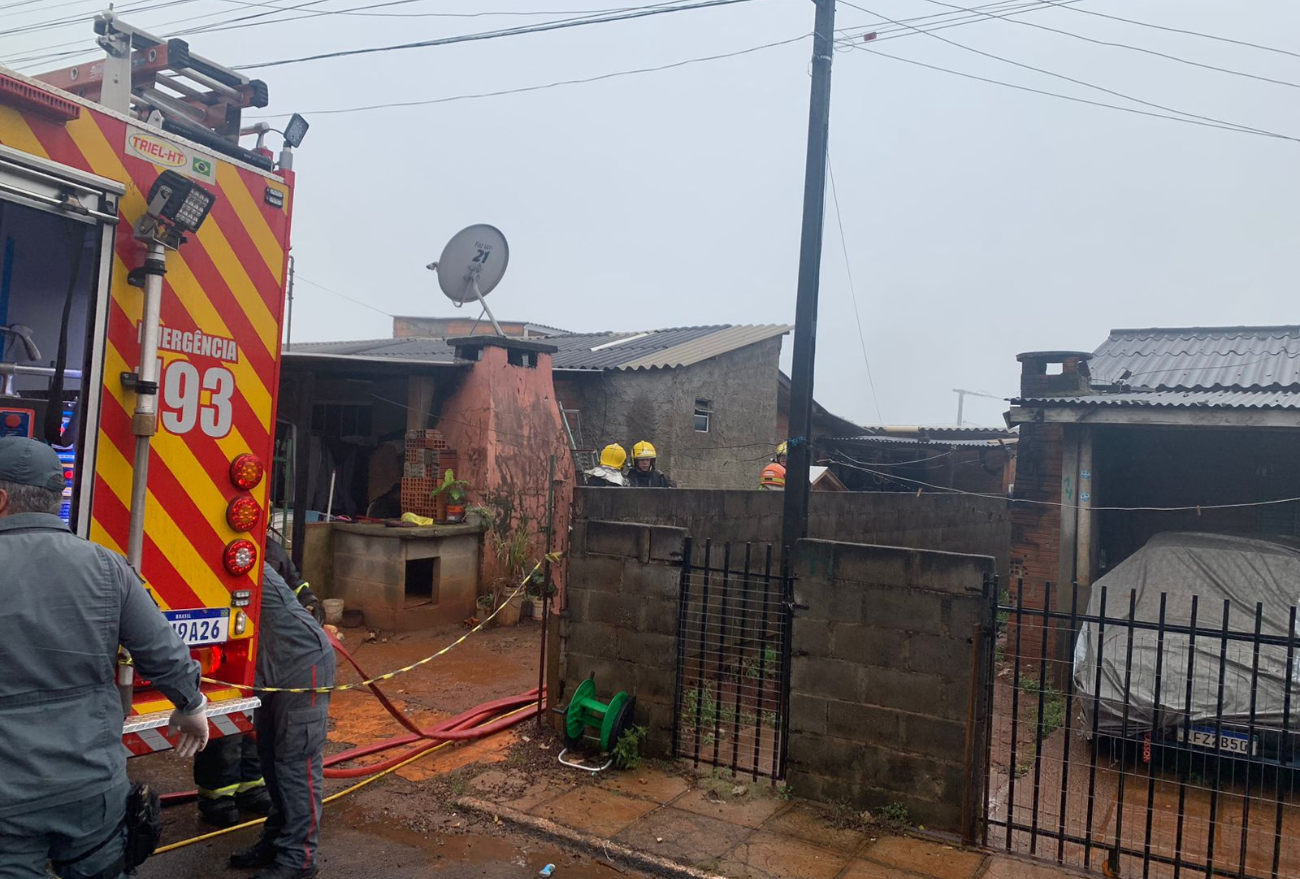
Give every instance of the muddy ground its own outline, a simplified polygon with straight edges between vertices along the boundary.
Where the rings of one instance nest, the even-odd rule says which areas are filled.
[[[506,763],[512,776],[551,772],[558,744],[532,720],[484,741],[443,749],[329,805],[322,824],[321,864],[328,876],[397,879],[420,877],[534,877],[546,864],[555,864],[555,879],[613,879],[644,874],[513,831],[488,819],[459,814],[450,803],[467,789],[471,779],[493,763]],[[525,623],[516,628],[484,630],[430,664],[385,684],[387,695],[418,724],[428,725],[489,700],[521,693],[537,687],[539,626]],[[244,875],[225,866],[229,853],[256,840],[256,827],[194,843],[156,856],[138,871],[142,879],[227,877]],[[376,675],[414,662],[461,636],[465,630],[455,628],[368,639],[366,630],[345,630],[347,647],[369,675]],[[367,691],[335,693],[331,706],[329,754],[398,735],[404,732]],[[149,780],[163,793],[193,789],[190,763],[163,754],[132,760],[128,767],[133,778]],[[166,808],[164,845],[194,838],[214,829],[201,823],[192,802]],[[327,797],[355,784],[356,780],[326,780]],[[360,678],[340,661],[339,683],[354,682]]]

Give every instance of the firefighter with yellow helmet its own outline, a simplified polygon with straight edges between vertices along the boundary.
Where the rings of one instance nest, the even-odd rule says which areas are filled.
[[[784,491],[786,479],[786,464],[788,448],[788,442],[781,442],[777,447],[771,462],[764,467],[760,475],[760,490],[767,490]]]
[[[656,468],[657,452],[654,446],[648,441],[644,440],[635,444],[633,448],[633,463],[632,468],[627,475],[628,482],[631,487],[646,488],[673,488],[677,485],[664,473]]]
[[[609,444],[603,449],[597,466],[584,472],[585,485],[591,487],[626,487],[628,483],[622,469],[627,459],[627,451],[619,444]]]

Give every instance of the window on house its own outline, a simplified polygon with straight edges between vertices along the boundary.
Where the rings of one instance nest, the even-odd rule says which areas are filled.
[[[710,432],[711,418],[713,414],[711,401],[697,398],[695,402],[694,415],[694,429],[698,432]]]

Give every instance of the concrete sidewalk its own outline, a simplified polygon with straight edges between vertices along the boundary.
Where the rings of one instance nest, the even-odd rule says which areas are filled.
[[[768,785],[707,778],[694,781],[653,768],[603,774],[590,783],[545,777],[529,781],[503,767],[491,769],[472,779],[460,806],[601,850],[612,860],[627,860],[644,869],[674,871],[695,877],[722,876],[734,879],[1053,879],[1075,873],[914,837],[866,829],[840,829],[832,812],[801,801],[785,801]]]

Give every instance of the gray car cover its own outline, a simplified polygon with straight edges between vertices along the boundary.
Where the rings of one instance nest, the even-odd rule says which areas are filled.
[[[1083,623],[1075,645],[1074,677],[1089,736],[1095,709],[1100,733],[1136,737],[1151,729],[1157,709],[1161,731],[1185,725],[1213,726],[1220,715],[1227,726],[1246,727],[1250,719],[1253,681],[1255,729],[1281,728],[1287,676],[1287,647],[1278,644],[1259,647],[1257,677],[1251,672],[1256,661],[1253,640],[1257,605],[1262,605],[1261,633],[1265,636],[1287,637],[1291,609],[1300,599],[1300,545],[1278,540],[1197,533],[1170,532],[1158,535],[1093,585],[1087,615],[1101,617],[1102,587],[1106,587],[1105,624]],[[1190,725],[1188,721],[1189,634],[1164,632],[1162,651],[1158,630],[1161,594],[1166,593],[1165,624],[1186,627],[1191,622],[1192,596],[1199,596],[1191,674]],[[1291,670],[1291,730],[1300,730],[1300,672]],[[1131,664],[1127,662],[1129,631],[1127,624],[1131,592],[1136,595],[1134,620],[1153,624],[1151,629],[1133,629]],[[1222,637],[1226,601],[1229,636],[1225,649]],[[1157,653],[1164,654],[1159,670],[1159,694],[1157,707]],[[1220,711],[1220,656],[1224,670]],[[1126,675],[1129,698],[1125,722]],[[1299,648],[1292,659],[1300,667]]]

